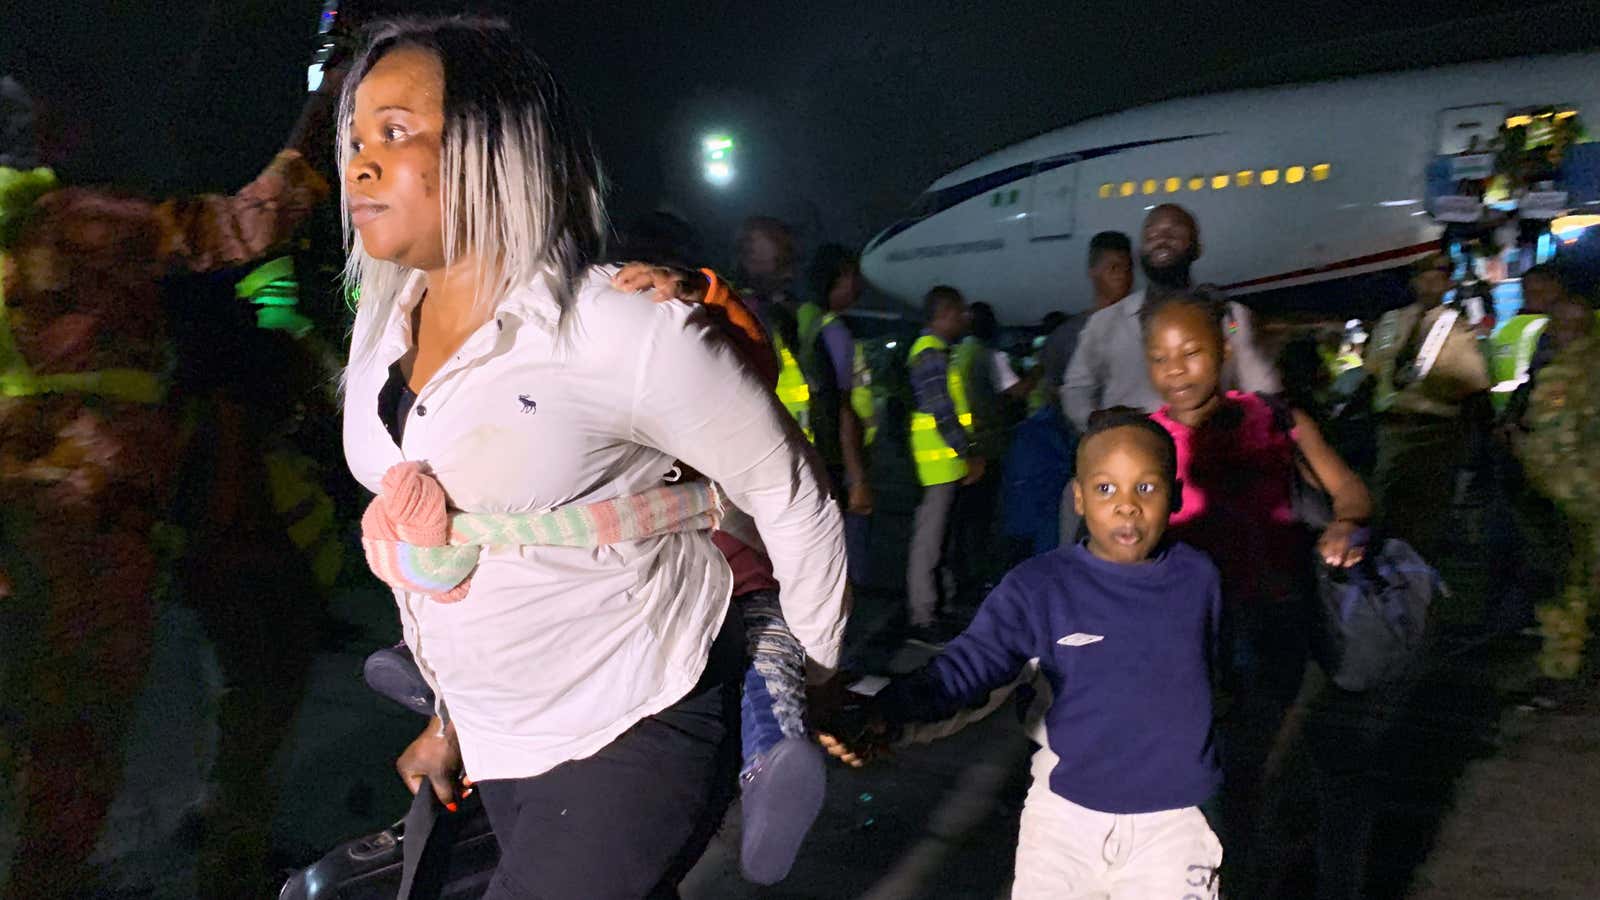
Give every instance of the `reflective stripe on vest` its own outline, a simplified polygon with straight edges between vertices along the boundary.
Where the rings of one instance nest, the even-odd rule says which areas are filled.
[[[871,445],[875,439],[877,430],[875,403],[871,387],[871,372],[861,343],[852,340],[853,353],[851,379],[849,391],[851,408],[861,422],[864,446]],[[840,318],[836,313],[829,312],[816,319],[816,327],[809,338],[805,337],[805,323],[801,324],[802,340],[812,344],[825,328]],[[806,304],[815,309],[820,309],[813,304]]]
[[[1532,361],[1540,338],[1549,321],[1548,315],[1519,314],[1506,321],[1491,337],[1491,359],[1492,397],[1498,405],[1507,402],[1510,395],[1528,379]]]
[[[771,337],[773,346],[779,357],[780,369],[776,393],[782,404],[799,424],[808,442],[814,439],[810,421],[810,390],[798,361],[793,353],[775,332]]]
[[[49,393],[94,395],[120,400],[149,404],[159,403],[166,392],[159,376],[146,371],[120,368],[77,373],[35,374],[16,348],[10,329],[3,280],[0,275],[0,397],[23,397]],[[0,273],[4,272],[4,256],[0,253]]]
[[[909,426],[911,448],[920,483],[925,486],[941,484],[962,480],[968,472],[967,462],[944,440],[938,429],[937,421],[933,415],[919,409],[911,414]],[[959,367],[952,362],[947,368],[947,386],[959,422],[964,429],[972,428],[972,417]],[[912,346],[908,358],[912,361],[925,350],[948,352],[948,343],[932,335],[922,335]]]

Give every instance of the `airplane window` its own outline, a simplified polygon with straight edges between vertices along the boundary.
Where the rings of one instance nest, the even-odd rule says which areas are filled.
[[[1219,190],[1227,187],[1230,181],[1230,176],[1226,174],[1219,174],[1212,177],[1210,182],[1212,190]]]
[[[1331,172],[1331,164],[1323,163],[1312,166],[1311,173],[1314,181],[1323,181],[1327,179]]]
[[[1255,174],[1253,170],[1242,170],[1236,173],[1235,180],[1236,184],[1241,187],[1249,186],[1253,184]]]
[[[1506,128],[1524,127],[1530,125],[1537,119],[1553,119],[1560,121],[1577,115],[1577,110],[1572,108],[1562,108],[1555,110],[1548,110],[1536,113],[1526,112],[1507,116],[1504,122]]]
[[[1126,181],[1121,184],[1119,191],[1120,197],[1125,197],[1132,196],[1135,191],[1135,183],[1131,181]]]
[[[1189,178],[1187,186],[1190,191],[1198,191],[1203,189],[1205,185],[1205,178],[1198,176]]]
[[[1165,180],[1164,187],[1166,193],[1175,193],[1180,190],[1182,181],[1179,177],[1169,177]]]
[[[1303,181],[1305,174],[1305,168],[1301,166],[1293,166],[1286,169],[1285,174],[1285,181],[1290,184],[1295,184]]]
[[[1109,198],[1112,196],[1114,185],[1110,183],[1103,183],[1099,189],[1099,197],[1103,199]]]
[[[1142,193],[1146,195],[1156,194],[1157,190],[1157,181],[1154,179],[1147,179],[1143,182],[1142,189]]]
[[[1270,186],[1276,184],[1279,179],[1279,170],[1275,169],[1270,169],[1261,171],[1261,185]]]

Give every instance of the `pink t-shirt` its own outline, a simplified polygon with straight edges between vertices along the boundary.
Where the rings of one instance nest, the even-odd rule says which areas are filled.
[[[1310,544],[1308,532],[1297,522],[1292,504],[1295,457],[1293,431],[1281,428],[1269,403],[1258,394],[1229,391],[1217,413],[1196,429],[1170,419],[1166,406],[1151,415],[1171,434],[1176,444],[1178,473],[1182,483],[1182,508],[1171,515],[1169,534],[1209,554],[1221,573],[1224,599],[1230,603],[1273,601],[1288,597],[1299,579]]]

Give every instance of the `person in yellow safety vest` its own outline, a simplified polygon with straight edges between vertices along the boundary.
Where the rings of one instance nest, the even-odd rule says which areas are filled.
[[[816,440],[812,423],[812,391],[801,365],[797,299],[788,288],[793,276],[795,248],[792,230],[780,220],[762,215],[746,219],[736,245],[737,268],[734,284],[745,304],[759,319],[767,332],[779,366],[777,394],[781,403],[797,422],[808,441]]]
[[[31,143],[32,100],[10,78],[0,77],[0,380],[0,611],[7,613],[0,637],[0,827],[14,838],[0,850],[0,897],[39,900],[98,895],[102,874],[92,858],[114,800],[123,795],[124,745],[149,665],[167,578],[185,573],[173,562],[191,525],[163,520],[179,477],[179,421],[167,390],[174,367],[162,281],[183,272],[213,272],[252,260],[287,239],[328,191],[314,160],[334,144],[315,124],[333,114],[332,93],[313,94],[287,146],[250,185],[231,195],[211,194],[154,202],[97,189],[59,185]],[[292,723],[302,671],[292,671],[306,644],[304,629],[276,632],[284,619],[262,603],[256,583],[234,580],[228,598],[242,609],[225,630],[208,627],[228,689],[219,706],[213,802],[206,805],[195,872],[200,896],[241,896],[267,874],[267,843],[277,787],[261,770]],[[229,652],[228,641],[252,645],[257,656]],[[204,620],[210,612],[182,596]],[[249,804],[228,803],[247,792]]]
[[[1509,319],[1491,334],[1490,357],[1491,399],[1497,411],[1503,413],[1507,408],[1514,393],[1528,380],[1534,357],[1549,319],[1547,315],[1522,312]]]
[[[1494,387],[1501,414],[1501,422],[1515,429],[1525,428],[1529,399],[1541,371],[1560,350],[1589,331],[1594,323],[1582,286],[1574,269],[1558,262],[1535,265],[1523,274],[1523,306],[1494,336],[1495,349],[1491,356],[1491,373],[1496,382]],[[1520,330],[1505,334],[1518,325]]]
[[[967,404],[972,414],[972,455],[991,461],[982,479],[960,491],[953,518],[950,544],[956,555],[957,584],[984,593],[1003,575],[1006,568],[999,544],[999,510],[1002,462],[1008,454],[1012,428],[1033,387],[1035,372],[1020,377],[1012,368],[1007,354],[997,348],[1000,327],[992,306],[982,301],[969,304],[969,334],[952,350],[952,365],[960,376]]]
[[[814,419],[820,424],[824,418],[837,421],[837,454],[823,453],[851,513],[867,514],[873,506],[866,449],[876,437],[876,418],[870,374],[862,347],[854,340],[842,315],[858,301],[864,287],[855,253],[840,244],[829,244],[817,249],[811,270],[811,289],[822,302],[806,302],[798,312],[798,328],[802,350],[801,365],[811,375],[814,388],[831,392],[828,396],[813,395]],[[819,435],[818,445],[821,450],[825,446]]]
[[[1523,302],[1517,314],[1508,320],[1491,335],[1490,357],[1492,396],[1497,411],[1505,415],[1512,406],[1520,407],[1515,417],[1520,419],[1520,409],[1525,403],[1512,404],[1512,399],[1530,379],[1552,309],[1568,292],[1573,280],[1568,270],[1553,263],[1542,263],[1525,270],[1521,279]]]
[[[981,480],[985,470],[985,459],[972,453],[972,416],[960,370],[951,363],[951,346],[967,331],[969,320],[965,299],[954,287],[938,286],[929,291],[924,300],[926,328],[910,349],[909,360],[916,407],[910,419],[910,446],[923,495],[915,513],[907,573],[908,616],[912,640],[937,646],[960,629],[936,620],[938,601],[937,574],[958,487]]]

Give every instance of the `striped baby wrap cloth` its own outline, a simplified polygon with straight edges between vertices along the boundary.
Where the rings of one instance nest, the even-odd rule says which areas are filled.
[[[607,501],[571,505],[534,513],[450,513],[442,487],[414,461],[394,465],[384,476],[381,491],[368,507],[362,519],[362,543],[369,566],[376,576],[394,588],[428,595],[442,603],[463,600],[484,546],[522,545],[588,547],[648,538],[675,532],[715,529],[724,516],[725,500],[714,484],[704,481],[665,485]]]

